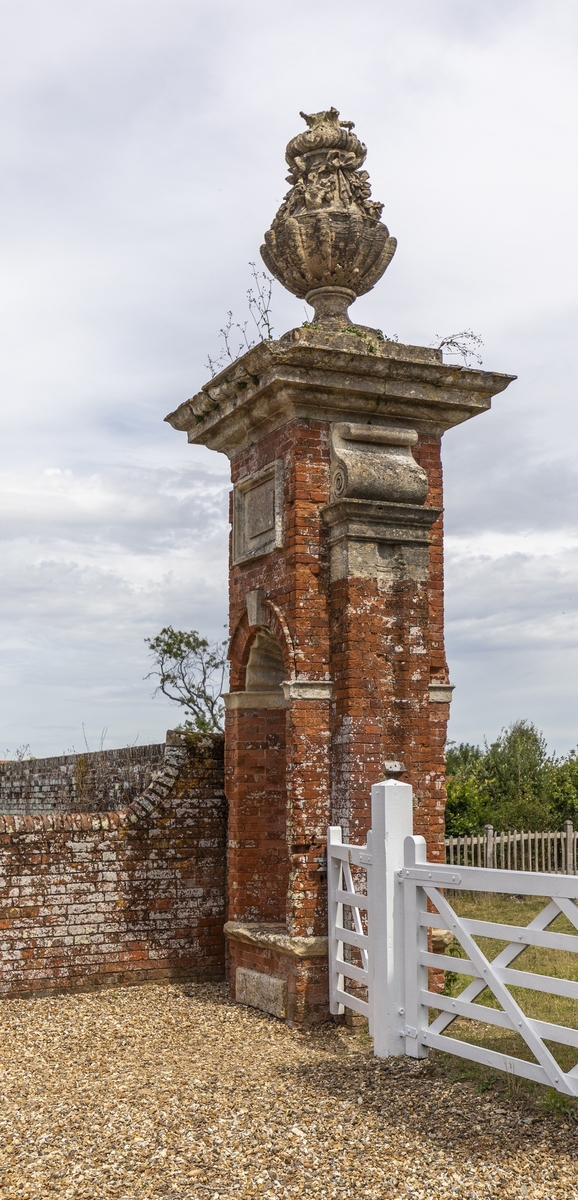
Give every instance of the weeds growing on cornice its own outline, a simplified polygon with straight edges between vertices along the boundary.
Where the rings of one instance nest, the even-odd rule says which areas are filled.
[[[214,358],[208,355],[206,364],[213,379],[223,369],[227,362],[233,362],[259,342],[273,340],[272,310],[271,305],[273,278],[264,271],[258,271],[255,262],[249,262],[254,283],[248,288],[246,293],[249,315],[243,323],[235,320],[231,309],[227,314],[227,321],[219,332],[222,345],[220,354]],[[251,337],[251,332],[256,333],[256,337]]]

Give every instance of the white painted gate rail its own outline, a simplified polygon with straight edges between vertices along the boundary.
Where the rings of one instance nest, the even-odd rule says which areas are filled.
[[[578,1065],[565,1073],[545,1044],[550,1041],[578,1048],[578,1030],[529,1018],[509,989],[513,986],[578,1000],[578,982],[511,968],[512,964],[528,945],[578,953],[578,936],[550,931],[547,926],[562,912],[578,932],[578,876],[427,863],[425,840],[412,834],[412,787],[391,780],[372,787],[372,827],[365,847],[343,844],[341,828],[332,826],[328,832],[329,939],[330,1005],[332,1013],[343,1012],[344,1005],[368,1017],[376,1056],[405,1054],[424,1058],[430,1046],[543,1083],[569,1095],[578,1095]],[[525,927],[459,917],[443,889],[549,897],[544,909]],[[459,1016],[508,1029],[521,1035],[536,1060],[531,1062],[447,1036],[452,1022]],[[428,990],[428,971],[432,967],[464,974],[472,980],[457,998],[445,996]],[[428,929],[449,928],[466,953],[466,960],[428,951]],[[482,936],[509,942],[492,961],[485,956],[475,939]],[[502,1008],[490,1008],[475,1001],[488,987]],[[430,1008],[439,1014],[429,1023]]]

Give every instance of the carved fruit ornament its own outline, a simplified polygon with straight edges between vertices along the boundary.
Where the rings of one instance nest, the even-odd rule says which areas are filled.
[[[366,157],[366,148],[353,132],[353,122],[339,121],[339,111],[333,109],[309,115],[300,113],[309,128],[290,141],[286,150],[286,160],[289,166],[288,182],[292,185],[266,234],[261,256],[270,272],[291,292],[315,306],[315,320],[323,324],[343,324],[348,322],[347,306],[360,295],[368,292],[383,275],[395,252],[397,243],[380,219],[383,205],[370,199],[371,189],[367,171],[361,170]]]

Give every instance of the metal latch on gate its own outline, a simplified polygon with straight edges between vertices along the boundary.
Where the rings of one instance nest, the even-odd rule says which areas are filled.
[[[400,877],[426,884],[438,885],[459,886],[461,882],[461,876],[457,873],[451,873],[441,870],[435,869],[431,871],[426,867],[423,868],[403,868],[400,872]]]

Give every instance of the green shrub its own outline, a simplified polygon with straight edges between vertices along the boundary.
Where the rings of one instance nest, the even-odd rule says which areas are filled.
[[[490,744],[485,741],[483,748],[467,743],[449,744],[446,756],[448,800],[446,815],[446,831],[449,836],[482,832],[484,825],[490,823],[496,830],[523,829],[539,830],[560,828],[565,819],[578,819],[578,757],[574,750],[564,759],[549,755],[544,737],[530,721],[522,720],[515,722]]]

